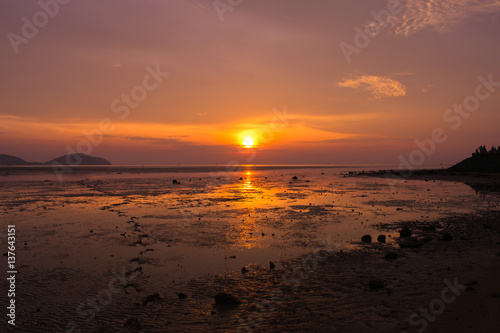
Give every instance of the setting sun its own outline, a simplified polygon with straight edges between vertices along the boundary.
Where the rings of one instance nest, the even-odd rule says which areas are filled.
[[[254,148],[257,146],[257,138],[256,134],[252,131],[245,131],[239,135],[239,140],[240,144],[242,147],[247,149]]]
[[[255,141],[253,137],[245,137],[243,140],[242,145],[243,143],[244,148],[250,148],[254,147],[255,143]]]

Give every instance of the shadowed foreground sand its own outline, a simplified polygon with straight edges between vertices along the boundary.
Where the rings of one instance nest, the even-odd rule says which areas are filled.
[[[388,249],[378,244],[367,245],[365,249],[347,253],[319,252],[318,257],[329,257],[316,267],[313,260],[309,260],[307,266],[312,272],[301,278],[299,272],[306,273],[303,269],[292,275],[293,267],[303,266],[304,258],[290,262],[284,270],[255,273],[237,278],[219,278],[204,286],[198,285],[191,287],[212,293],[224,290],[241,298],[242,304],[235,308],[215,308],[205,319],[209,322],[207,329],[216,331],[295,332],[424,332],[497,332],[500,301],[500,211],[461,215],[439,220],[428,224],[426,229],[408,222],[404,223],[420,237],[434,238],[420,248]],[[422,307],[428,309],[432,304],[435,315],[430,310],[427,317],[414,315],[412,325],[409,320],[413,313]],[[370,279],[380,279],[384,286],[380,288],[370,288]],[[463,287],[448,288],[442,301],[443,289],[447,288],[445,280]],[[398,258],[391,260],[384,259],[386,252],[397,252]],[[451,241],[438,240],[444,232],[454,237]],[[402,224],[384,226],[383,230],[401,228]],[[247,326],[238,325],[238,319],[243,319]],[[173,325],[172,330],[182,329]]]

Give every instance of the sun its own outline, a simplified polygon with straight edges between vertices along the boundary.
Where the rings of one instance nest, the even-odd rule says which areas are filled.
[[[243,140],[242,144],[244,148],[253,148],[255,145],[255,141],[253,137],[252,137],[246,136],[248,137],[244,137]]]
[[[258,144],[256,136],[254,132],[250,131],[246,131],[246,132],[241,133],[239,137],[240,146],[246,149],[256,148],[257,144]]]

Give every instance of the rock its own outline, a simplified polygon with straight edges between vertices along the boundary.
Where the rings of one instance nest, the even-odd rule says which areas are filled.
[[[295,176],[291,178],[294,180],[297,180],[298,178],[299,177]]]
[[[370,279],[369,283],[369,287],[372,289],[378,289],[385,288],[386,285],[384,281],[380,279]]]
[[[433,226],[425,226],[421,229],[424,231],[436,231],[436,228]]]
[[[236,259],[238,257],[234,255],[233,255],[228,258],[232,259]]]
[[[449,234],[443,234],[441,239],[444,241],[452,241],[453,239],[453,237]]]
[[[409,228],[409,227],[404,226],[406,227],[403,227],[400,231],[400,237],[411,237],[412,233],[410,229]]]
[[[184,293],[178,293],[178,297],[179,299],[183,299],[188,297],[188,295]]]
[[[162,300],[163,298],[158,293],[154,293],[154,294],[147,296],[143,301],[143,306],[149,304],[147,303],[151,303]]]
[[[174,179],[172,182],[172,184],[180,184],[180,182],[178,182],[178,181]]]
[[[420,240],[421,242],[426,243],[430,242],[435,238],[428,236],[424,236],[426,237],[422,237]]]
[[[379,235],[377,239],[378,242],[381,243],[386,243],[386,236],[384,235]]]
[[[398,245],[402,248],[417,248],[422,246],[424,244],[416,239],[417,238],[411,237],[402,237],[397,240]]]
[[[138,320],[134,317],[129,317],[131,318],[128,318],[124,325],[126,327],[130,329],[138,330],[138,331],[142,330],[142,326]]]
[[[271,261],[269,262],[270,268],[270,269],[274,269],[276,267],[274,263]]]
[[[236,305],[241,304],[241,301],[235,296],[225,293],[218,293],[218,294],[214,296],[216,304],[225,305]]]
[[[246,267],[242,267],[241,271],[243,275],[244,274],[245,274],[249,272],[249,271]]]
[[[399,254],[395,252],[388,252],[384,257],[384,259],[389,260],[394,260],[398,258]]]
[[[369,235],[364,235],[363,237],[362,235],[361,241],[365,243],[371,243],[372,241],[372,237]]]

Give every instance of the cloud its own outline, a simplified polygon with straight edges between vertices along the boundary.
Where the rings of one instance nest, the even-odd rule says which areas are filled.
[[[158,138],[152,137],[132,136],[128,136],[110,135],[106,135],[106,137],[111,138],[117,138],[135,141],[146,141],[152,144],[157,145],[190,145],[193,143],[189,142],[183,141],[176,138]],[[187,136],[183,136],[181,137],[185,137]]]
[[[394,33],[398,36],[407,37],[421,30],[428,29],[432,29],[441,33],[450,31],[455,26],[474,16],[483,14],[494,13],[500,11],[500,0],[406,0],[404,3],[405,7],[405,11],[399,16],[394,17],[392,23]]]
[[[383,137],[369,136],[356,136],[354,137],[348,138],[330,139],[326,140],[310,141],[297,141],[297,143],[316,144],[336,144],[357,143],[371,143],[378,142],[395,141],[400,139],[398,138]]]
[[[353,78],[349,79],[345,79],[338,83],[339,86],[349,88],[358,89],[362,91],[367,92],[371,95],[370,98],[372,100],[378,100],[383,98],[405,96],[407,92],[406,87],[400,82],[392,79],[388,77],[380,76],[376,76],[365,75],[361,76],[357,76]]]

